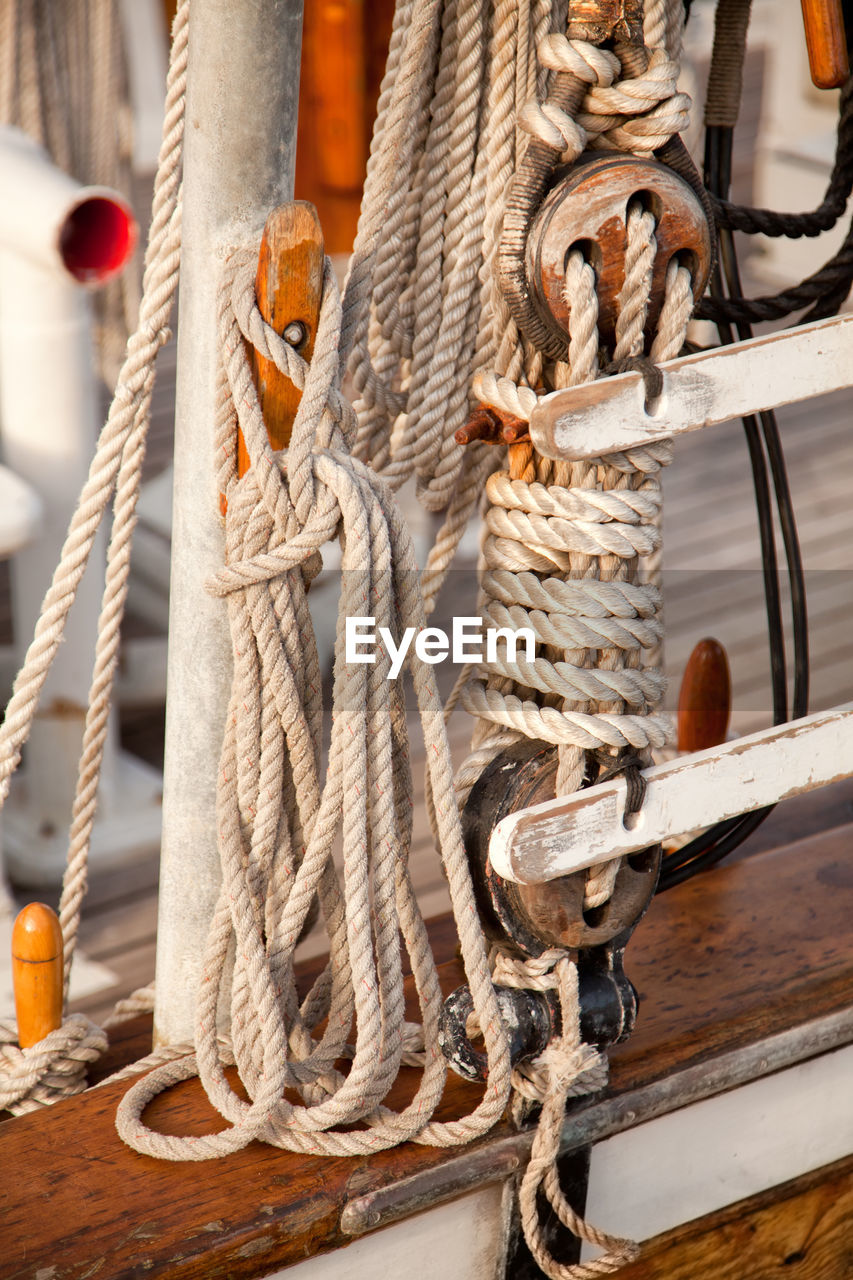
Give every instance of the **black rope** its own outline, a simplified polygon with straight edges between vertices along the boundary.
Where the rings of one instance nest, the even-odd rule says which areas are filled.
[[[647,784],[642,772],[646,764],[629,746],[620,750],[613,765],[597,776],[595,783],[601,783],[624,773],[626,781],[626,796],[624,816],[629,817],[639,812],[645,799]]]
[[[697,317],[718,323],[759,323],[778,320],[807,307],[813,308],[801,318],[801,323],[826,317],[837,313],[853,286],[853,221],[837,254],[815,273],[796,286],[778,293],[747,300],[742,298],[703,298],[694,312]]]
[[[709,192],[709,197],[717,225],[721,228],[740,231],[747,234],[763,234],[770,237],[815,237],[832,228],[843,214],[853,186],[853,77],[849,77],[840,93],[838,130],[834,165],[827,188],[821,203],[815,210],[799,213],[791,213],[738,205]]]
[[[787,720],[787,681],[772,512],[770,504],[767,466],[769,462],[791,587],[794,650],[795,658],[793,700],[794,718],[807,714],[809,673],[807,620],[804,577],[792,501],[775,413],[767,412],[743,420],[753,472],[762,552],[771,661],[774,724]],[[719,863],[756,830],[772,810],[772,806],[719,823],[663,860],[657,892],[662,892]],[[732,230],[726,226],[720,230],[720,254],[712,285],[714,303],[739,303],[743,297]],[[727,194],[731,164],[732,130],[715,127],[706,135],[706,179],[711,190],[720,198]],[[721,341],[725,344],[734,341],[734,334],[725,319],[718,321]],[[751,337],[748,320],[739,320],[738,338]],[[723,299],[724,286],[732,297]]]
[[[818,270],[797,285],[774,294],[745,300],[739,290],[729,290],[730,297],[712,296],[702,299],[694,312],[698,317],[722,324],[744,325],[778,320],[803,310],[799,323],[825,318],[837,313],[853,286],[853,224],[852,220],[846,236],[836,254]],[[851,75],[841,93],[838,135],[834,167],[823,201],[815,211],[799,214],[779,213],[730,204],[721,191],[714,190],[710,180],[710,165],[706,165],[709,193],[720,232],[720,250],[726,252],[726,238],[734,230],[778,236],[815,236],[835,225],[846,207],[853,185],[853,79]],[[708,154],[731,145],[731,140],[713,136],[717,130],[709,129],[707,138]],[[721,153],[716,173],[723,174],[726,164]]]

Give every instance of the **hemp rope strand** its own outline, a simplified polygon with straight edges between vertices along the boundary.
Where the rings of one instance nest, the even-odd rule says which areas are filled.
[[[63,935],[65,1004],[87,878],[87,860],[114,673],[117,665],[118,629],[126,595],[131,534],[150,405],[156,355],[168,339],[168,322],[177,281],[180,232],[180,171],[187,46],[187,0],[183,1],[176,14],[167,90],[163,138],[155,185],[151,226],[138,327],[129,340],[116,391],[35,630],[0,728],[0,807],[5,799],[38,706],[40,693],[63,634],[65,622],[87,563],[98,527],[112,499],[114,512],[92,684],[88,705],[59,917]],[[85,1019],[88,1030],[82,1035],[80,1015],[73,1015],[34,1048],[15,1052],[16,1029],[5,1025],[1,1031],[0,1098],[12,1110],[78,1092],[84,1085],[85,1065],[106,1046],[106,1038]],[[76,1059],[82,1070],[77,1076],[65,1064]],[[34,1063],[38,1063],[39,1079],[33,1080]]]
[[[355,615],[367,596],[380,626],[425,625],[411,544],[387,487],[347,451],[356,425],[337,391],[337,342],[342,313],[328,262],[315,353],[309,367],[267,330],[267,350],[304,390],[284,469],[269,447],[243,343],[263,325],[253,302],[252,264],[237,259],[222,295],[221,324],[228,389],[218,433],[220,444],[235,440],[238,420],[253,464],[238,481],[233,453],[221,450],[226,499],[226,566],[210,586],[227,598],[235,653],[235,681],[222,756],[218,800],[223,889],[211,928],[198,1001],[195,1056],[160,1066],[131,1089],[118,1109],[118,1132],[136,1149],[168,1159],[203,1159],[227,1154],[256,1138],[293,1150],[339,1154],[372,1152],[408,1139],[439,1145],[462,1143],[490,1128],[504,1109],[510,1084],[507,1052],[473,900],[433,668],[414,659],[410,666],[423,721],[439,834],[467,972],[491,1059],[488,1091],[471,1116],[443,1124],[429,1120],[443,1089],[446,1064],[436,1044],[441,998],[434,965],[405,864],[411,829],[411,780],[398,695],[386,679],[389,660],[383,655],[374,666],[345,664],[341,626],[337,646],[331,747],[326,783],[319,786],[319,720],[309,692],[312,641],[305,601],[305,570],[324,541],[342,531],[344,541],[342,616]],[[197,1072],[229,1128],[198,1139],[155,1134],[141,1123],[141,1110],[158,1091]],[[382,1104],[405,1053],[399,935],[410,953],[427,1049],[422,1083],[410,1105],[397,1115]],[[330,938],[330,964],[300,1007],[293,984],[293,950],[315,892],[319,894]],[[216,1035],[216,1013],[231,934],[237,940],[232,998],[232,1051],[251,1102],[238,1098],[224,1076],[225,1057]],[[338,831],[344,844],[343,893],[330,859]],[[334,1070],[334,1059],[352,1054],[346,1077]],[[303,1094],[304,1106],[285,1100],[288,1086]],[[328,1026],[318,1041],[310,1033],[325,1018]],[[362,1119],[367,1129],[345,1129]]]

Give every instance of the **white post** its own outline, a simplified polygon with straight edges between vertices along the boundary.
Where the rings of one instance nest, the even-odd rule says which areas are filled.
[[[215,386],[220,356],[216,320],[220,270],[228,250],[260,235],[269,210],[292,197],[303,0],[194,0],[190,31],[184,167],[183,225],[175,446],[175,471],[163,826],[154,1036],[159,1043],[193,1039],[195,998],[205,940],[220,883],[215,816],[216,777],[231,675],[230,645],[224,603],[207,594],[204,583],[222,563],[223,547],[214,458]]]

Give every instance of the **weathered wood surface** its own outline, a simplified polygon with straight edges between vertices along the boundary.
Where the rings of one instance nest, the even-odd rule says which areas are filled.
[[[114,1132],[114,1109],[126,1086],[118,1083],[61,1104],[50,1113],[23,1117],[0,1126],[0,1215],[7,1280],[32,1280],[51,1266],[54,1280],[80,1280],[96,1266],[99,1277],[251,1277],[347,1242],[339,1218],[346,1203],[390,1182],[460,1160],[459,1154],[409,1147],[365,1160],[328,1160],[293,1156],[254,1144],[242,1153],[206,1166],[160,1163],[124,1148]],[[605,1099],[633,1098],[681,1074],[712,1075],[714,1064],[794,1029],[829,1023],[847,1009],[853,968],[853,874],[848,854],[853,825],[718,869],[657,898],[633,940],[627,967],[644,1000],[633,1040],[611,1052],[612,1078]],[[154,1102],[147,1118],[169,1132],[200,1133],[218,1121],[193,1081]],[[445,1117],[475,1099],[476,1088],[453,1078],[440,1109]],[[445,960],[440,973],[446,990],[462,980],[457,960]],[[434,942],[441,957],[453,948],[453,933],[446,925]],[[121,1033],[137,1053],[145,1043],[137,1025]],[[583,1116],[602,1103],[577,1103],[575,1124],[581,1131]],[[520,1141],[505,1127],[487,1142]]]
[[[823,712],[642,770],[646,786],[642,807],[627,823],[624,818],[628,785],[622,776],[570,795],[547,800],[506,816],[493,828],[488,857],[499,876],[524,884],[542,883],[672,839],[845,778],[853,767],[853,702],[829,712]]]
[[[708,225],[695,192],[669,168],[658,161],[610,152],[588,158],[576,166],[545,198],[532,223],[527,248],[529,264],[528,277],[540,316],[551,333],[557,349],[568,341],[570,302],[565,286],[567,247],[583,243],[587,258],[595,268],[599,331],[612,343],[619,309],[619,296],[624,284],[628,237],[627,212],[634,201],[656,212],[656,247],[646,323],[647,332],[653,332],[663,303],[668,262],[679,255],[690,260],[697,294],[703,292],[711,268],[712,254]]]
[[[655,402],[648,403],[645,382],[639,373],[626,373],[554,393],[542,399],[532,413],[530,428],[533,444],[544,456],[576,458],[595,457],[723,423],[736,417],[815,397],[850,386],[853,381],[853,316],[825,320],[661,363],[663,390]]]
[[[694,1280],[702,1275],[722,1280],[776,1280],[785,1274],[800,1280],[850,1280],[853,1265],[853,1159],[844,1160],[746,1200],[648,1241],[638,1261],[619,1272],[620,1280]]]

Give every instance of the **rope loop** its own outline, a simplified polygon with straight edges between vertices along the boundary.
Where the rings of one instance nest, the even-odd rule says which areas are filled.
[[[587,143],[588,136],[584,128],[574,119],[552,102],[548,101],[541,103],[534,100],[527,103],[519,114],[518,121],[520,127],[560,155],[569,153],[572,159],[580,155]]]
[[[582,1042],[580,1034],[580,1009],[577,966],[562,949],[548,949],[538,957],[523,960],[495,947],[490,958],[495,982],[503,986],[556,993],[559,1006],[561,1032],[536,1059],[521,1063],[513,1072],[515,1122],[521,1123],[535,1106],[541,1108],[529,1160],[519,1188],[519,1203],[525,1239],[540,1270],[552,1280],[579,1280],[613,1272],[638,1255],[638,1247],[633,1242],[609,1235],[587,1221],[570,1206],[559,1184],[557,1163],[567,1100],[601,1090],[607,1082],[607,1059],[594,1048]],[[537,1200],[541,1191],[564,1227],[578,1237],[607,1251],[604,1256],[586,1264],[564,1265],[553,1259],[545,1241]]]

